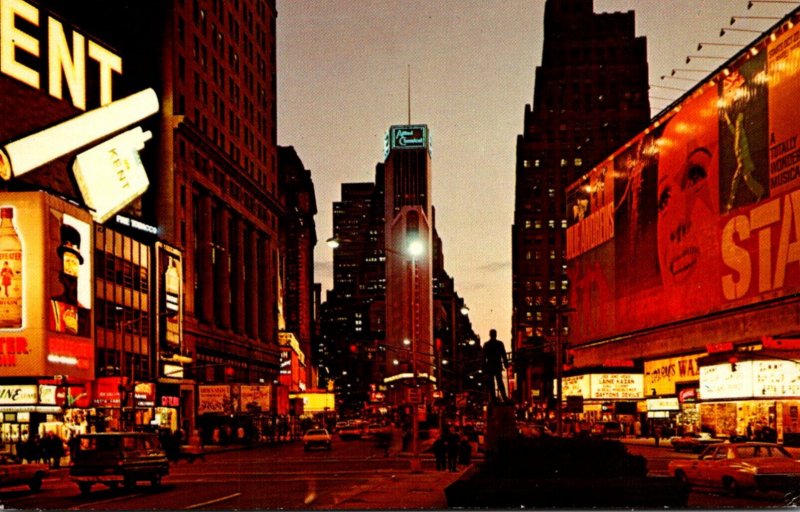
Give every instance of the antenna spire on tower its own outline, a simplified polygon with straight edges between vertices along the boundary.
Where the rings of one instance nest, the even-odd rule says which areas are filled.
[[[408,105],[407,103],[408,119],[408,125],[412,124],[411,123],[411,79],[410,64],[407,64],[408,78],[407,93],[407,97]]]

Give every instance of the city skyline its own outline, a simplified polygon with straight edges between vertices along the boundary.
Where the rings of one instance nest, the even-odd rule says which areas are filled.
[[[341,183],[372,181],[376,164],[383,160],[383,135],[392,124],[421,123],[430,125],[433,153],[433,202],[437,213],[436,225],[444,245],[445,267],[455,281],[456,291],[466,300],[475,331],[485,340],[492,327],[509,346],[511,323],[511,228],[513,220],[514,165],[516,137],[522,132],[525,105],[532,102],[535,67],[541,65],[544,2],[508,1],[489,11],[486,1],[404,2],[400,4],[374,1],[278,2],[278,144],[294,146],[314,181],[319,211],[316,217],[318,244],[315,253],[315,279],[326,290],[331,289],[331,250],[323,241],[332,235],[331,204],[340,199]],[[636,35],[647,37],[651,112],[653,116],[709,73],[700,70],[713,70],[793,8],[794,4],[756,3],[748,10],[746,0],[677,1],[646,4],[632,0],[594,0],[594,12],[636,11]],[[731,16],[743,17],[730,26]],[[731,28],[720,38],[720,28]]]

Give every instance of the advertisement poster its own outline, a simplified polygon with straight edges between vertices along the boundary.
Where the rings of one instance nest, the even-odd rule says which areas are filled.
[[[800,291],[800,194],[800,154],[797,147],[800,106],[800,28],[794,27],[766,45],[766,51],[750,52],[740,62],[698,88],[673,111],[660,118],[645,131],[567,189],[567,240],[568,274],[571,282],[570,303],[576,310],[571,319],[570,343],[580,344],[795,294]]]
[[[231,390],[229,385],[202,385],[198,387],[199,401],[197,414],[218,413],[223,413],[228,412],[231,407]]]
[[[86,337],[91,337],[92,276],[91,253],[91,228],[89,223],[81,221],[67,214],[51,208],[49,218],[49,230],[54,253],[50,255],[50,289],[53,293],[50,297],[48,313],[48,328],[52,331]]]

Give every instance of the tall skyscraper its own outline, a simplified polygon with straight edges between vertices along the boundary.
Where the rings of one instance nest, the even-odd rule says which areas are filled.
[[[524,132],[517,139],[515,207],[513,229],[513,352],[521,402],[541,405],[550,396],[556,345],[565,345],[569,334],[567,318],[569,283],[567,279],[565,234],[567,223],[565,188],[645,127],[649,121],[648,74],[646,39],[635,35],[634,12],[593,13],[593,0],[546,0],[544,23],[545,34],[542,64],[536,70],[533,106],[525,105]]]
[[[431,198],[431,161],[429,132],[427,125],[395,125],[390,128],[386,139],[385,183],[386,295],[386,346],[388,353],[385,373],[386,377],[413,372],[430,375],[433,363],[432,274],[433,232]]]

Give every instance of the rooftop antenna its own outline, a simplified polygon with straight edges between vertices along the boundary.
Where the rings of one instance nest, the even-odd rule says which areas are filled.
[[[407,97],[408,105],[407,103],[408,117],[408,125],[412,124],[411,123],[411,79],[410,64],[407,64],[407,74],[408,78],[407,83],[408,81],[407,90]]]

